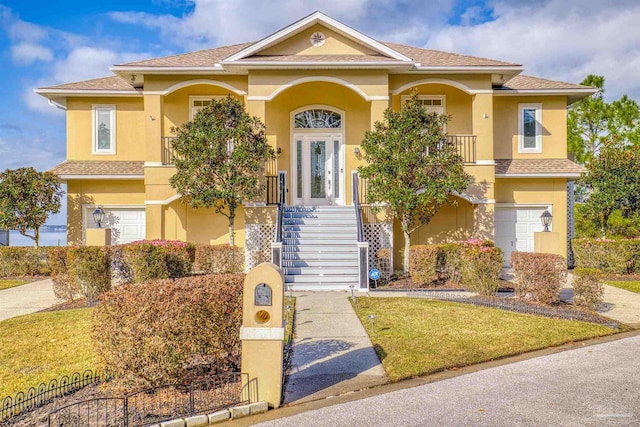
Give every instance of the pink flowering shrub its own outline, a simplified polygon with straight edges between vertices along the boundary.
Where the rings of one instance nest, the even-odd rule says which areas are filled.
[[[180,241],[163,240],[135,241],[124,247],[124,260],[131,270],[134,283],[140,283],[156,279],[161,279],[185,277],[190,274],[195,254],[195,245]]]
[[[576,267],[595,268],[602,270],[607,273],[622,274],[632,273],[640,271],[640,239],[574,239],[572,242],[572,247],[575,258]]]

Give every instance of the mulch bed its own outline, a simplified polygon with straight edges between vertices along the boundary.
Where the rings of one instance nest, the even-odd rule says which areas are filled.
[[[499,292],[504,295],[492,296],[476,296],[468,297],[455,294],[459,291],[467,291],[463,287],[456,283],[444,280],[440,280],[427,284],[414,285],[410,276],[400,278],[394,278],[387,284],[373,288],[372,292],[389,290],[390,291],[406,292],[408,297],[428,298],[476,305],[480,306],[500,309],[519,313],[539,315],[546,317],[577,320],[619,328],[618,323],[593,311],[565,303],[550,306],[519,299],[513,298],[513,284],[506,280],[500,280]]]

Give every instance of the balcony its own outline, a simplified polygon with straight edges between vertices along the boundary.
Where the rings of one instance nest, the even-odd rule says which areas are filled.
[[[162,152],[161,156],[161,160],[163,165],[173,165],[175,162],[176,155],[173,149],[172,144],[176,137],[171,136],[167,137],[161,137]]]
[[[466,164],[476,164],[476,141],[477,137],[474,135],[447,135],[447,142],[456,146],[459,155],[463,158],[463,162]]]

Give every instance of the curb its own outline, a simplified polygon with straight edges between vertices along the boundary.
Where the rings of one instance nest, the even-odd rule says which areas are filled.
[[[268,405],[266,401],[259,402],[236,406],[209,414],[198,415],[166,421],[151,425],[150,427],[204,427],[224,422],[229,420],[233,420],[263,413],[267,413]]]

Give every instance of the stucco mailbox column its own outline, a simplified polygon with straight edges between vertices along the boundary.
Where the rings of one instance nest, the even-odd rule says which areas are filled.
[[[87,228],[85,235],[85,246],[111,246],[112,231],[110,228]]]
[[[272,263],[263,263],[251,270],[245,278],[243,300],[243,321],[239,336],[242,341],[242,353],[241,372],[248,374],[248,388],[257,391],[257,395],[249,395],[251,401],[266,401],[270,407],[277,408],[280,404],[282,389],[283,352],[284,336],[284,277],[281,270]]]

